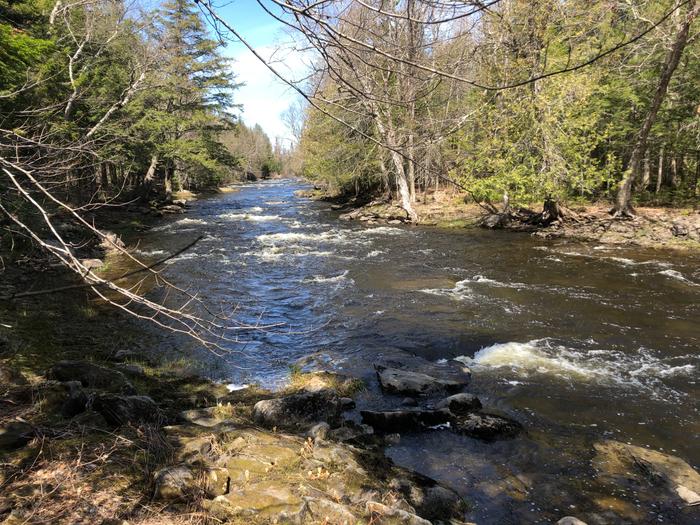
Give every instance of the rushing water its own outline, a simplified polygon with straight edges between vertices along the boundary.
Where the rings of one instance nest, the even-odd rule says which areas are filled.
[[[486,406],[509,414],[524,423],[529,432],[518,439],[486,444],[444,430],[405,436],[388,451],[394,460],[445,482],[475,502],[471,518],[480,523],[549,523],[565,514],[578,514],[594,523],[618,523],[615,512],[630,504],[648,521],[663,521],[665,515],[645,506],[640,495],[624,495],[615,500],[591,479],[592,443],[607,437],[669,452],[700,466],[698,403],[700,260],[697,256],[567,242],[549,242],[513,233],[345,223],[325,204],[294,196],[303,185],[293,181],[272,181],[242,186],[237,192],[197,202],[186,216],[163,223],[139,242],[142,256],[157,258],[204,234],[193,249],[168,262],[166,273],[173,281],[199,291],[204,300],[213,305],[236,302],[238,321],[269,326],[266,330],[240,332],[245,344],[232,346],[233,354],[210,359],[212,375],[236,385],[255,381],[271,387],[285,382],[291,362],[317,352],[333,367],[362,375],[373,385],[372,363],[379,356],[414,354],[433,361],[458,359],[470,366],[475,374],[470,390],[478,394]],[[371,387],[363,404],[377,403],[376,387]]]

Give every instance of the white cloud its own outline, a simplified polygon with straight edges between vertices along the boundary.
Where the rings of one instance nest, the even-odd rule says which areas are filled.
[[[234,91],[234,102],[243,106],[241,114],[243,121],[250,126],[258,124],[263,128],[273,142],[277,136],[286,140],[292,139],[290,131],[281,119],[281,115],[299,96],[292,88],[285,84],[256,57],[247,48],[234,52],[232,68],[236,76],[236,81],[246,84]],[[272,45],[256,47],[256,52],[286,79],[295,80],[303,77],[306,66],[303,55],[292,50],[280,49]]]

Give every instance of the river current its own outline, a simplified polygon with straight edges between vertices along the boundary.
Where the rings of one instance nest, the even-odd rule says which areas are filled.
[[[240,332],[241,344],[230,345],[231,353],[218,358],[189,341],[166,339],[163,344],[203,362],[209,375],[236,388],[254,382],[272,388],[287,382],[291,364],[311,354],[330,367],[364,377],[370,388],[358,405],[376,403],[378,396],[372,365],[379,357],[416,355],[434,362],[458,360],[474,371],[470,389],[486,406],[522,421],[528,432],[520,438],[487,444],[443,430],[403,436],[387,453],[398,463],[445,482],[474,503],[470,518],[479,523],[549,523],[567,514],[588,516],[590,522],[613,523],[626,504],[639,507],[646,521],[664,521],[633,494],[610,496],[591,480],[592,443],[608,438],[677,454],[695,468],[700,466],[698,402],[700,355],[700,257],[693,255],[561,241],[547,241],[515,233],[343,222],[328,205],[295,195],[305,184],[287,179],[241,185],[235,192],[197,201],[186,215],[167,220],[140,239],[137,253],[148,260],[161,257],[201,235],[202,239],[192,249],[169,261],[165,273],[172,281],[196,291],[210,305],[237,304],[236,321],[269,327],[262,330]]]

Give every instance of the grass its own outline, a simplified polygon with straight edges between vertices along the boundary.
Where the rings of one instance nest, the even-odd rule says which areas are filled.
[[[322,371],[318,372],[303,372],[297,364],[290,366],[290,383],[287,389],[290,392],[296,392],[300,391],[326,389],[335,391],[340,397],[353,397],[360,392],[365,390],[366,386],[362,380],[357,378],[352,378],[329,372]]]

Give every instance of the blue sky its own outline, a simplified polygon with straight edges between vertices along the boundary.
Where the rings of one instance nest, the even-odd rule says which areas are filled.
[[[294,102],[298,95],[273,75],[243,44],[229,43],[224,53],[234,60],[232,67],[238,81],[246,84],[234,92],[234,101],[243,106],[241,116],[245,123],[249,125],[260,124],[274,143],[276,137],[280,137],[287,143],[291,138],[290,131],[281,119],[281,113]],[[255,0],[234,0],[226,2],[221,0],[217,13],[230,24],[263,56],[272,59],[273,66],[282,74],[291,79],[303,77],[304,66],[303,57],[289,49],[290,36],[286,35],[281,24],[265,12]]]

